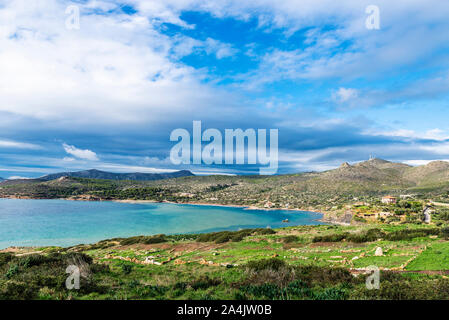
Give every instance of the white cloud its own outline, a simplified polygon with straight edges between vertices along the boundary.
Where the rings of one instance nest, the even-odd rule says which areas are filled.
[[[179,169],[165,169],[148,167],[142,166],[138,166],[119,164],[104,163],[97,166],[99,169],[106,170],[111,170],[115,172],[124,172],[128,173],[131,172],[152,173],[169,173],[179,171]]]
[[[96,153],[90,150],[86,149],[85,150],[79,149],[74,146],[68,145],[64,143],[63,146],[64,150],[69,154],[76,157],[76,158],[93,161],[98,161],[99,159],[96,154]]]
[[[235,49],[230,45],[211,38],[207,38],[205,42],[205,52],[209,54],[214,53],[217,59],[220,59],[233,56],[238,50]]]
[[[8,180],[12,180],[27,179],[31,179],[31,178],[19,176],[12,176],[8,178]]]
[[[421,133],[417,132],[413,130],[405,129],[399,129],[391,131],[385,131],[365,130],[365,134],[376,136],[381,136],[379,135],[386,136],[397,137],[415,139],[425,139],[438,141],[442,142],[449,139],[449,135],[445,131],[438,128],[434,128]]]
[[[20,128],[11,119],[31,119],[32,125],[52,132],[69,129],[73,132],[89,133],[95,130],[116,131],[118,123],[122,132],[136,123],[148,126],[170,124],[199,115],[204,118],[218,118],[241,123],[253,120],[255,113],[245,110],[248,100],[242,99],[231,90],[220,90],[202,80],[208,75],[204,70],[197,70],[182,63],[179,58],[197,52],[204,52],[219,59],[232,58],[238,51],[231,45],[206,36],[204,41],[184,36],[168,36],[161,31],[162,22],[166,22],[190,29],[197,27],[188,24],[180,18],[182,10],[209,12],[215,17],[231,17],[247,21],[258,18],[260,31],[270,32],[278,27],[288,37],[296,30],[305,27],[316,26],[305,34],[305,45],[267,50],[263,56],[251,56],[259,63],[259,68],[239,78],[247,88],[283,79],[304,81],[328,79],[371,79],[403,70],[415,70],[407,67],[416,63],[432,62],[438,67],[447,67],[446,50],[439,50],[449,42],[448,26],[449,4],[439,0],[400,0],[396,1],[378,0],[376,4],[381,8],[381,30],[371,31],[365,28],[365,8],[371,1],[349,0],[336,1],[332,0],[254,0],[250,1],[232,0],[215,1],[203,0],[128,0],[139,11],[132,16],[120,13],[119,6],[111,1],[98,1],[76,2],[81,8],[81,30],[66,30],[65,25],[65,8],[71,1],[56,0],[38,1],[15,0],[2,2],[0,9],[0,49],[0,97],[1,127]],[[366,90],[349,88],[348,84],[337,81],[336,101],[368,106],[408,98],[436,95],[449,89],[449,76],[443,75],[427,82],[402,88],[394,94],[377,88]],[[73,157],[64,157],[63,166],[77,166],[86,160],[98,160],[97,153],[66,145]],[[370,151],[353,148],[349,150],[336,150],[298,155],[297,160],[311,162],[335,155]],[[444,133],[435,130],[420,134],[408,130],[385,135],[400,137],[425,137],[437,140],[447,139]],[[34,149],[40,146],[14,141],[0,140],[0,147]],[[443,145],[432,145],[430,150],[424,150],[417,146],[410,146],[406,151],[414,150],[425,151],[430,155],[448,151]],[[294,122],[302,120],[302,115],[290,115],[282,120]],[[161,165],[164,160],[147,159],[148,165]]]
[[[232,100],[230,95],[202,82],[204,71],[198,71],[179,62],[179,57],[191,53],[193,49],[203,50],[222,58],[232,55],[234,51],[229,45],[212,39],[203,42],[183,36],[173,37],[162,34],[158,28],[159,22],[164,21],[183,25],[173,10],[161,8],[164,3],[140,4],[142,11],[132,15],[123,14],[118,11],[101,15],[101,10],[108,10],[119,5],[98,1],[90,1],[85,5],[78,3],[81,13],[80,30],[66,30],[65,25],[65,7],[72,2],[50,0],[40,4],[18,0],[8,2],[0,8],[0,19],[5,27],[0,30],[0,73],[0,94],[2,98],[0,112],[36,119],[45,124],[50,123],[54,127],[79,126],[84,123],[92,131],[100,125],[145,123],[149,124],[172,120],[174,115],[181,117],[204,109],[222,105]]]
[[[0,140],[0,148],[9,148],[28,149],[41,149],[42,147],[38,145],[27,143],[14,141],[8,140]]]
[[[425,138],[435,140],[441,140],[439,141],[448,140],[449,138],[449,136],[445,131],[438,128],[437,128],[426,131],[424,136]]]
[[[338,90],[339,91],[334,92],[333,97],[337,102],[343,103],[353,99],[357,98],[358,94],[358,92],[356,89],[340,87]]]

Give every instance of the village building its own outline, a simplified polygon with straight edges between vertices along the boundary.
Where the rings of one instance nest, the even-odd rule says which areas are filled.
[[[265,203],[264,208],[272,208],[274,205],[274,203],[273,203],[269,201]]]
[[[397,202],[397,198],[392,196],[386,196],[382,197],[382,198],[381,202],[385,204],[395,204]]]

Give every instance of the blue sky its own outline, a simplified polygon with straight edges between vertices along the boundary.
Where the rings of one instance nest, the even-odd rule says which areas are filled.
[[[366,160],[370,155],[416,165],[439,159],[449,159],[449,102],[449,3],[436,0],[361,1],[357,0],[294,0],[207,1],[203,0],[39,1],[0,0],[0,177],[36,177],[53,172],[94,168],[120,172],[138,171],[149,172],[189,169],[201,174],[249,174],[258,172],[255,166],[174,166],[168,158],[173,143],[169,141],[170,132],[177,128],[192,129],[192,120],[201,120],[204,128],[279,129],[279,173],[330,169],[345,161],[352,162]],[[368,30],[365,25],[367,5],[378,5],[380,12],[380,30]],[[66,8],[74,4],[80,9],[80,29],[68,29]]]

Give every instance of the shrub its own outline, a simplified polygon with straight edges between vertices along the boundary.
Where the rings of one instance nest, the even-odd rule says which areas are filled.
[[[322,291],[314,294],[313,298],[317,300],[343,300],[346,298],[347,294],[345,290],[338,288],[327,288]]]
[[[285,261],[277,258],[272,258],[270,259],[266,259],[251,261],[249,261],[246,265],[247,268],[255,271],[259,271],[269,269],[274,270],[278,270],[283,267],[287,267]]]
[[[168,288],[163,286],[155,285],[146,285],[144,286],[139,286],[134,290],[138,297],[141,298],[147,298],[145,297],[152,298],[162,298],[168,290]]]
[[[149,236],[137,236],[124,239],[121,240],[120,243],[122,245],[143,244],[151,244],[167,242],[167,237],[163,234],[157,234],[159,235]]]
[[[258,228],[260,229],[255,229],[257,230],[256,233],[258,235],[265,235],[276,234],[276,231],[270,228]]]
[[[16,264],[12,264],[14,265],[11,265],[5,275],[7,279],[10,279],[15,275],[19,273],[19,266]]]
[[[0,267],[6,264],[10,261],[12,260],[13,256],[11,253],[0,253]]]
[[[245,238],[252,235],[261,235],[272,234],[276,233],[273,229],[257,228],[255,229],[245,229],[237,231],[225,231],[202,234],[197,236],[196,241],[201,242],[208,242],[223,243],[231,241],[236,242],[240,242]]]
[[[130,274],[132,272],[133,266],[134,265],[128,264],[122,264],[121,267],[124,274]]]
[[[314,266],[299,266],[294,269],[295,271],[296,277],[302,280],[310,285],[318,284],[319,285],[327,285],[331,284],[333,285],[341,283],[351,283],[354,279],[350,272],[346,269],[342,268],[329,268]]]
[[[162,243],[167,241],[164,234],[160,234],[151,237],[147,237],[144,241],[143,243],[145,244],[149,244]]]
[[[315,236],[312,241],[315,242],[339,242],[346,238],[349,234],[350,233],[344,232],[346,233],[339,234],[335,234],[320,236]]]
[[[282,239],[282,240],[284,243],[288,243],[297,242],[298,241],[298,237],[293,235],[288,235],[290,236],[287,236],[283,238]]]
[[[255,286],[253,285],[245,286],[239,289],[242,291],[246,294],[252,295],[256,297],[257,298],[263,298],[273,300],[279,298],[279,297],[282,293],[280,292],[282,291],[277,285],[268,283],[263,284]]]
[[[368,230],[365,232],[357,234],[351,234],[345,239],[348,241],[359,243],[370,242],[375,241],[380,238],[384,238],[385,234],[382,230],[375,228]]]
[[[368,221],[362,217],[355,215],[354,214],[353,219],[354,221],[359,222],[365,223]]]
[[[78,293],[82,294],[86,294],[94,292],[101,293],[105,291],[105,287],[97,285],[92,276],[92,271],[96,265],[92,263],[92,258],[83,253],[66,253],[68,254],[54,253],[46,255],[40,255],[36,254],[17,257],[13,257],[8,263],[10,264],[2,267],[5,273],[5,278],[10,280],[0,285],[0,299],[33,299],[41,296],[40,289],[45,288],[45,297],[48,298],[50,293],[53,298],[60,298],[67,294],[65,286],[65,281],[67,278],[66,270],[67,266],[73,264],[79,266],[81,273],[81,285]],[[106,269],[99,265],[98,269]]]
[[[405,229],[396,231],[386,235],[385,239],[387,240],[394,241],[407,240],[411,240],[418,237],[425,237],[431,235],[439,235],[441,231],[439,228],[419,228],[417,229]]]
[[[219,279],[213,279],[207,276],[203,276],[198,279],[194,280],[193,281],[189,283],[189,286],[193,288],[194,290],[203,289],[207,289],[207,288],[220,285],[223,282]]]
[[[37,296],[38,289],[31,284],[27,283],[23,283],[8,281],[5,286],[0,292],[0,300],[28,300],[33,299]]]
[[[445,239],[449,239],[449,227],[445,227],[441,228],[441,233],[440,233],[443,238]]]

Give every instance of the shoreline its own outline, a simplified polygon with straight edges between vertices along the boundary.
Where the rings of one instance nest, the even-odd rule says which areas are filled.
[[[261,208],[254,206],[252,206],[225,204],[203,203],[199,202],[180,203],[176,202],[166,201],[144,200],[136,200],[128,199],[118,200],[86,199],[79,199],[57,198],[53,199],[45,198],[32,198],[28,197],[24,198],[20,197],[0,197],[0,199],[25,200],[58,200],[71,201],[94,202],[111,202],[133,204],[158,204],[156,203],[165,204],[163,203],[180,205],[201,206],[221,207],[228,208],[239,208],[245,210],[274,211],[295,211],[299,213],[313,213],[320,214],[322,217],[313,220],[318,222],[330,225],[338,225],[341,224],[334,221],[325,220],[328,213],[309,209],[305,210],[297,208]],[[1,253],[10,248],[37,248],[43,246],[14,246],[14,245],[0,250]],[[280,228],[300,226],[302,225],[290,225],[289,226],[287,222],[286,225]]]
[[[326,220],[326,216],[330,214],[329,212],[321,211],[314,209],[287,208],[261,208],[256,206],[248,205],[216,204],[195,202],[183,203],[173,202],[167,201],[143,200],[105,200],[108,201],[126,203],[142,204],[149,203],[165,203],[183,205],[211,206],[221,207],[236,208],[241,208],[244,210],[274,211],[289,211],[308,212],[320,214],[323,216],[319,219],[315,220],[327,224],[335,225],[340,225],[345,226],[349,225],[344,223],[328,220]]]
[[[212,203],[194,202],[182,203],[178,202],[166,201],[144,200],[98,200],[101,201],[108,201],[124,203],[133,203],[137,204],[154,203],[165,203],[183,205],[189,205],[210,206],[225,207],[242,208],[246,210],[252,210],[275,211],[293,211],[312,212],[316,213],[325,214],[324,212],[312,210],[308,210],[296,208],[264,208],[251,205],[245,205],[223,204]]]
[[[0,197],[0,199],[8,199],[31,200],[55,200],[78,201],[99,202],[103,202],[107,201],[112,202],[134,204],[145,204],[152,203],[156,204],[158,203],[162,204],[164,203],[182,205],[212,206],[219,207],[237,208],[241,208],[244,210],[274,211],[287,211],[310,212],[320,214],[323,216],[319,219],[316,219],[316,221],[329,224],[340,225],[348,225],[334,221],[326,220],[326,216],[330,216],[330,213],[325,211],[319,211],[315,209],[286,208],[263,208],[252,205],[240,205],[226,204],[208,203],[194,202],[182,203],[170,201],[143,200],[123,199],[114,199],[110,200],[96,199],[89,199],[83,198],[79,199],[61,198],[52,199],[48,198],[14,197]]]
[[[156,203],[163,203],[183,205],[211,206],[221,207],[236,208],[241,208],[244,210],[274,211],[293,211],[315,213],[323,215],[320,219],[315,219],[317,221],[329,224],[342,225],[349,225],[342,223],[326,220],[325,221],[325,217],[330,214],[324,211],[320,211],[313,209],[285,208],[261,208],[256,206],[248,205],[241,205],[223,204],[205,203],[195,202],[183,203],[167,201],[143,200],[97,200],[100,201],[110,201],[114,202],[135,204]],[[89,200],[80,200],[83,201],[91,201]]]
[[[275,211],[295,211],[310,212],[317,213],[325,215],[330,213],[323,211],[319,211],[316,209],[287,208],[271,208],[259,207],[252,205],[221,204],[217,203],[191,202],[179,202],[167,201],[145,200],[121,199],[113,199],[109,200],[97,199],[87,199],[79,198],[81,199],[61,198],[42,198],[20,197],[0,197],[0,199],[6,199],[29,200],[60,200],[73,201],[96,202],[107,202],[105,201],[113,202],[135,204],[159,203],[161,204],[166,203],[170,204],[187,205],[213,206],[222,207],[227,207],[242,208],[246,210],[252,210]]]

